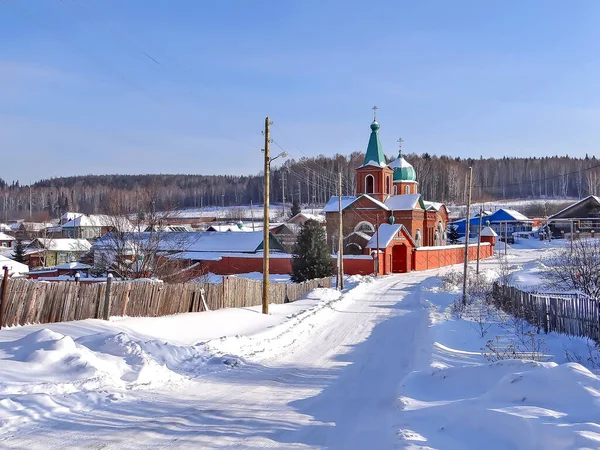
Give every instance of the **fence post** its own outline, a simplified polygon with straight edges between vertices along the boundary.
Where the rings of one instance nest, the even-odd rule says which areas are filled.
[[[3,315],[2,313],[5,302],[6,301],[8,285],[8,266],[4,266],[3,269],[3,273],[2,288],[0,296],[0,329],[1,329],[3,321]]]
[[[109,320],[110,310],[110,293],[112,281],[113,277],[112,274],[108,274],[107,279],[105,295],[104,302],[104,320]]]

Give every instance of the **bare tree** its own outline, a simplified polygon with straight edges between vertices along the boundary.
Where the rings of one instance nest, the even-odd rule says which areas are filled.
[[[577,239],[572,241],[572,245],[559,250],[549,257],[543,260],[544,264],[547,268],[544,272],[544,277],[548,286],[554,289],[562,291],[575,291],[583,294],[595,300],[600,299],[600,239]]]

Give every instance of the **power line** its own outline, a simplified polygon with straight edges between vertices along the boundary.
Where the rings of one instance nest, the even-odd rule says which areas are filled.
[[[472,188],[500,188],[504,187],[517,186],[534,183],[558,178],[562,178],[567,176],[576,174],[600,167],[600,163],[596,165],[566,173],[547,177],[524,181],[513,183],[508,183],[496,185],[476,185]]]

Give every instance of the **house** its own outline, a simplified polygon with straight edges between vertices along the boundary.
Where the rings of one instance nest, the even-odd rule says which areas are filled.
[[[12,236],[4,233],[5,232],[0,232],[0,251],[5,251],[6,249],[10,249],[14,247],[16,240],[17,239]]]
[[[62,233],[64,237],[76,239],[96,239],[115,228],[123,222],[124,226],[128,219],[115,218],[105,215],[81,215],[61,225],[62,227]],[[131,229],[131,224],[128,222],[126,231]]]
[[[553,236],[560,237],[565,234],[568,235],[572,232],[590,233],[600,231],[600,197],[591,195],[573,204],[553,215],[548,217],[548,223]],[[571,224],[573,224],[573,229],[571,229]]]
[[[11,225],[11,229],[14,234],[22,239],[34,239],[38,237],[46,237],[47,233],[47,229],[54,226],[54,224],[49,222],[28,222],[22,221]]]
[[[60,238],[56,239],[44,238],[37,238],[25,247],[25,256],[30,268],[41,267],[48,267],[66,263],[78,261],[82,256],[90,251],[91,245],[87,240],[83,239]]]
[[[25,264],[20,263],[4,256],[0,255],[0,269],[3,269],[3,267],[8,267],[8,272],[9,276],[22,275],[26,274],[29,270],[29,267]],[[3,276],[3,270],[0,270],[0,278],[4,277]]]
[[[206,231],[211,232],[251,232],[253,229],[246,227],[241,221],[234,224],[213,224],[206,228]]]
[[[476,237],[478,233],[480,220],[483,221],[482,227],[489,221],[489,225],[498,235],[502,230],[502,236],[506,233],[511,235],[515,232],[528,232],[532,231],[533,221],[517,211],[511,209],[501,208],[486,216],[485,212],[481,218],[477,215],[470,218],[470,230],[469,234],[471,238]],[[462,219],[451,223],[455,225],[459,235],[464,236],[466,229],[466,220]]]
[[[299,213],[294,216],[284,223],[276,226],[271,229],[271,233],[275,236],[282,245],[287,253],[292,253],[294,250],[295,244],[302,225],[309,220],[314,220],[324,224],[325,220],[325,217],[321,215],[316,215],[304,213]]]
[[[0,232],[8,233],[12,231],[10,226],[6,224],[2,223],[0,223]]]
[[[73,279],[78,273],[82,280],[89,278],[89,272],[92,267],[89,265],[78,262],[67,263],[61,264],[49,269],[35,270],[27,272],[28,278],[43,281],[58,281],[66,279]]]

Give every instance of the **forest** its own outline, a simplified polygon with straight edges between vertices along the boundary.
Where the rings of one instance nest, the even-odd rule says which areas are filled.
[[[109,198],[119,196],[129,212],[136,212],[140,204],[150,193],[157,210],[168,207],[181,209],[217,206],[248,205],[251,201],[260,205],[263,200],[263,173],[244,176],[225,175],[165,174],[131,175],[89,175],[43,179],[31,185],[21,185],[18,181],[6,182],[0,178],[0,222],[29,217],[30,206],[34,216],[55,218],[67,211],[76,211],[90,214],[107,212]],[[425,154],[408,154],[404,156],[416,169],[420,191],[426,200],[457,204],[465,204],[468,166],[473,168],[472,193],[473,201],[477,202],[509,199],[546,198],[579,198],[600,193],[600,162],[594,157],[574,158],[567,155],[538,158],[493,158],[465,159]],[[355,168],[362,164],[364,156],[360,151],[349,155],[321,156],[286,161],[281,165],[271,168],[271,201],[276,203],[297,201],[305,205],[322,205],[337,192],[338,173],[342,173],[343,195],[353,195],[355,190]]]

